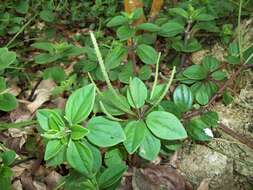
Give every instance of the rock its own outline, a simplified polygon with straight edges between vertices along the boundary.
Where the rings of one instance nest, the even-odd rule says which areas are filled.
[[[204,179],[209,178],[210,180],[210,190],[233,190],[234,185],[233,170],[233,160],[230,158],[205,146],[199,145],[193,145],[190,151],[183,149],[181,153],[179,167],[180,171],[185,175],[190,182],[195,188],[200,185],[200,184]]]

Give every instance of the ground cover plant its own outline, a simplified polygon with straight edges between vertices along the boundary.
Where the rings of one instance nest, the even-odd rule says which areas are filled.
[[[15,0],[17,1],[3,1],[0,5],[0,161],[0,187],[5,190],[12,189],[16,181],[20,178],[23,189],[38,189],[33,184],[16,175],[12,168],[35,159],[29,180],[42,165],[61,174],[61,178],[57,179],[48,189],[115,189],[122,186],[122,177],[135,168],[142,168],[153,163],[159,158],[166,160],[177,150],[186,143],[209,143],[215,135],[212,131],[221,126],[218,115],[211,107],[218,101],[228,106],[233,101],[236,85],[243,71],[253,67],[253,41],[243,41],[245,34],[241,28],[242,20],[252,18],[253,3],[248,0],[227,0],[223,1],[213,0],[183,0],[177,1],[149,0],[121,1],[111,0],[69,1],[65,0],[53,1]],[[196,61],[191,56],[206,49],[217,43],[222,44],[224,59],[209,52]],[[14,142],[13,132],[17,130],[20,135]],[[10,134],[11,139],[6,138]]]

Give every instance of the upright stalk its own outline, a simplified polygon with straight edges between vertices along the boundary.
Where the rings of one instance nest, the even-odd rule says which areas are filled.
[[[109,89],[112,93],[112,94],[116,100],[117,100],[120,105],[121,103],[122,110],[127,113],[131,115],[135,115],[135,113],[130,110],[129,109],[125,107],[125,105],[122,101],[118,94],[113,87],[111,83],[105,67],[100,50],[99,49],[96,39],[93,33],[94,32],[90,32],[91,39],[94,46],[95,51],[99,64],[100,67],[104,78]]]

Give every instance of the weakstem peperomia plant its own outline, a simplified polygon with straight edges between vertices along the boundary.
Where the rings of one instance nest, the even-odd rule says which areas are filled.
[[[166,95],[171,84],[176,70],[174,66],[173,70],[172,70],[170,79],[164,84],[157,85],[159,57],[157,63],[155,81],[151,90],[149,91],[145,84],[137,77],[130,79],[125,96],[119,93],[113,88],[105,69],[104,64],[97,42],[93,33],[91,32],[90,34],[101,69],[110,92],[114,98],[108,96],[102,92],[98,91],[101,97],[99,102],[101,109],[108,118],[124,123],[124,131],[127,139],[122,143],[130,155],[138,151],[138,155],[148,160],[154,160],[160,151],[161,144],[160,140],[181,140],[187,138],[187,133],[179,119],[173,114],[163,110],[159,105]],[[116,117],[115,118],[115,110],[111,112],[112,107],[123,112],[117,113],[116,115],[126,115],[124,119]]]

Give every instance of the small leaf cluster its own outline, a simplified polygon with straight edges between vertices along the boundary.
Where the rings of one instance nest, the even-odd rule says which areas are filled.
[[[4,77],[0,76],[0,109],[1,111],[5,111],[7,112],[12,110],[16,108],[17,106],[17,102],[15,96],[8,92],[6,81]],[[12,64],[16,61],[16,53],[12,51],[9,51],[8,48],[0,48],[0,74],[4,73],[5,68],[6,69]]]
[[[16,155],[17,154],[13,151],[11,150],[7,150],[3,152],[0,152],[0,176],[1,176],[0,180],[1,188],[8,190],[12,190],[11,183],[13,173],[10,167],[10,165],[14,162]]]

